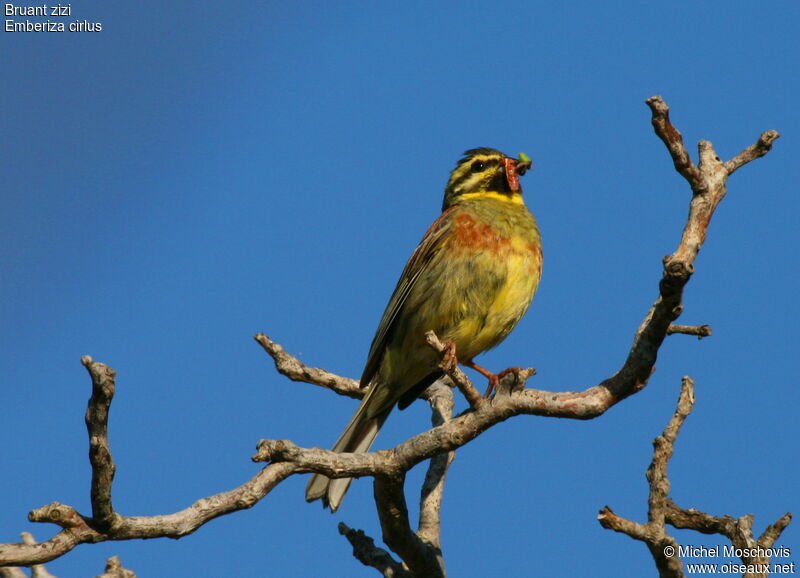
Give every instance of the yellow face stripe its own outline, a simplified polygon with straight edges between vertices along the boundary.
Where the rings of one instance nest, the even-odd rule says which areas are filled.
[[[475,198],[489,198],[503,201],[519,205],[524,205],[524,201],[522,196],[520,193],[506,194],[493,191],[479,191],[481,192],[468,193],[460,195],[458,200],[465,200]]]
[[[472,164],[476,161],[480,161],[492,164],[482,171],[478,173],[472,173],[477,179],[471,179],[463,185],[473,185],[487,174],[495,172],[499,163],[503,158],[497,155],[476,155],[470,158],[470,162],[464,163],[454,171],[451,177],[451,182],[457,182],[462,180],[472,172]]]

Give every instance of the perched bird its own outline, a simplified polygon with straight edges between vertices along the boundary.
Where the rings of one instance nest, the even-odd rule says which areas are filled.
[[[426,388],[443,375],[436,354],[426,342],[424,334],[432,329],[442,341],[450,342],[460,363],[478,371],[490,380],[489,393],[499,377],[472,362],[475,356],[498,345],[513,329],[527,310],[539,283],[542,264],[541,240],[536,221],[523,202],[518,176],[531,167],[530,159],[521,153],[519,161],[489,147],[468,150],[452,172],[445,191],[441,215],[430,227],[405,266],[375,334],[360,382],[361,387],[370,387],[350,422],[333,447],[334,452],[367,452],[395,404],[403,410]],[[351,478],[331,479],[316,473],[307,486],[306,501],[322,498],[324,507],[337,510],[351,482]]]

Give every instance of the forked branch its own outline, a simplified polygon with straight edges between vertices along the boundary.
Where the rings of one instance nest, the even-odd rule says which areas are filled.
[[[616,515],[608,505],[598,513],[598,520],[603,527],[622,533],[645,543],[652,555],[661,578],[682,578],[684,574],[680,556],[681,548],[675,539],[669,535],[666,528],[667,524],[679,529],[690,529],[706,534],[719,534],[728,538],[733,546],[742,553],[742,564],[752,569],[744,575],[751,578],[766,577],[769,573],[770,559],[768,549],[772,547],[792,518],[791,513],[787,513],[766,529],[758,539],[754,538],[752,531],[753,515],[746,515],[736,519],[729,516],[716,517],[694,509],[682,509],[669,498],[670,484],[666,469],[674,451],[674,445],[681,427],[693,408],[695,397],[693,379],[684,376],[676,411],[662,434],[655,439],[653,457],[646,476],[650,487],[648,503],[648,522],[643,524],[631,521]]]

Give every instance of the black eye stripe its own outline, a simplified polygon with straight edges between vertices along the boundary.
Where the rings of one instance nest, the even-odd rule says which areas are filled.
[[[503,153],[495,149],[483,147],[466,151],[461,159],[457,161],[456,165],[445,188],[445,196],[443,202],[443,210],[455,204],[458,198],[464,195],[479,194],[483,192],[504,192],[510,187],[503,167],[506,157]]]
[[[450,184],[456,187],[467,181],[477,174],[484,173],[489,169],[500,165],[502,161],[498,158],[480,158],[471,160],[465,158],[461,165],[469,168],[465,171],[458,177]]]
[[[461,160],[459,164],[459,175],[451,179],[448,185],[448,189],[455,191],[461,188],[467,182],[476,176],[482,173],[488,173],[487,169],[501,165],[502,157],[486,157],[482,158],[468,157]],[[483,167],[479,168],[475,165],[480,162]],[[499,173],[492,177],[503,177]]]
[[[478,159],[473,161],[470,167],[470,171],[474,173],[480,172],[486,170],[487,168],[496,166],[500,164],[500,160],[495,158],[489,159]]]

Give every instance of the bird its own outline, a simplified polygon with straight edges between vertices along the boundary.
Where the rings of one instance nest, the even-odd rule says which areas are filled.
[[[445,189],[441,214],[428,229],[406,264],[377,328],[360,381],[360,387],[368,389],[351,420],[333,447],[334,452],[367,452],[394,406],[405,409],[430,385],[443,376],[436,352],[426,343],[425,334],[431,330],[453,350],[458,362],[477,371],[489,379],[487,398],[503,372],[495,374],[474,363],[473,357],[496,346],[506,338],[527,311],[539,284],[542,268],[541,238],[537,222],[524,203],[519,177],[532,167],[532,160],[522,152],[516,160],[491,147],[467,150],[451,173]],[[336,512],[352,480],[348,478],[331,479],[315,473],[307,485],[305,499],[310,502],[321,498],[324,507]]]

